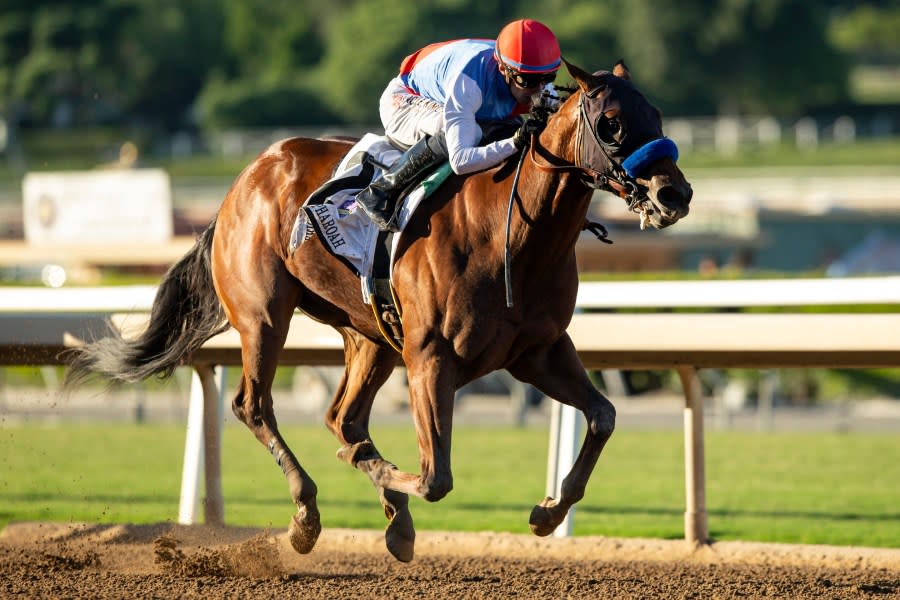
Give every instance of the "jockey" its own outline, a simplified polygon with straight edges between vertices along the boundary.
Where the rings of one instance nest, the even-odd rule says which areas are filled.
[[[464,39],[428,45],[402,60],[400,74],[388,84],[380,99],[380,116],[387,136],[394,145],[408,149],[392,166],[357,196],[357,202],[382,230],[398,230],[393,220],[397,201],[403,190],[419,176],[448,159],[454,173],[464,174],[493,167],[525,147],[531,136],[539,127],[536,122],[527,121],[523,124],[517,117],[530,111],[534,97],[553,81],[561,63],[560,49],[556,36],[542,23],[527,18],[511,22],[502,29],[496,41],[483,39]],[[514,118],[515,133],[509,137],[479,145],[492,125],[508,123]]]

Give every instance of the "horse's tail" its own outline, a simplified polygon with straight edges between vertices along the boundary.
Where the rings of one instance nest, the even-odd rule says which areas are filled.
[[[71,385],[96,373],[115,381],[136,382],[155,375],[166,379],[192,353],[211,337],[229,328],[224,311],[213,286],[210,263],[211,247],[216,221],[214,220],[200,236],[191,250],[167,271],[158,288],[151,310],[149,323],[145,331],[135,338],[125,338],[115,327],[111,327],[109,335],[70,352],[67,361],[70,367],[66,380]]]

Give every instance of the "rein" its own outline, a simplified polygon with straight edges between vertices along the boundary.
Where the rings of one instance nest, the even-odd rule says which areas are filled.
[[[504,261],[504,274],[506,298],[506,305],[508,309],[513,307],[510,261],[511,263],[510,248],[510,239],[512,208],[516,194],[521,171],[526,153],[523,151],[520,155],[516,170],[508,203]]]

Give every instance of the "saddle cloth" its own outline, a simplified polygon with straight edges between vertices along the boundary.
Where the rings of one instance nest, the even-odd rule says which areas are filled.
[[[369,133],[353,146],[338,166],[333,177],[311,195],[297,215],[292,230],[289,248],[290,254],[315,235],[329,251],[350,267],[361,279],[363,299],[368,305],[371,294],[373,264],[380,232],[365,212],[356,206],[355,196],[383,171],[378,165],[392,165],[403,153],[390,144],[385,137]],[[435,190],[451,174],[449,163],[445,163],[401,200],[397,221],[401,233],[422,200]],[[391,241],[391,257],[399,239],[399,233]],[[374,161],[365,160],[367,153]],[[323,189],[328,195],[320,198]]]

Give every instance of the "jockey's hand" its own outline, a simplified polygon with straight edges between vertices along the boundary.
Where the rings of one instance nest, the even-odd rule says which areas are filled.
[[[522,149],[529,145],[533,135],[539,135],[544,128],[546,123],[542,120],[532,117],[528,117],[513,136],[513,142],[517,148]]]

